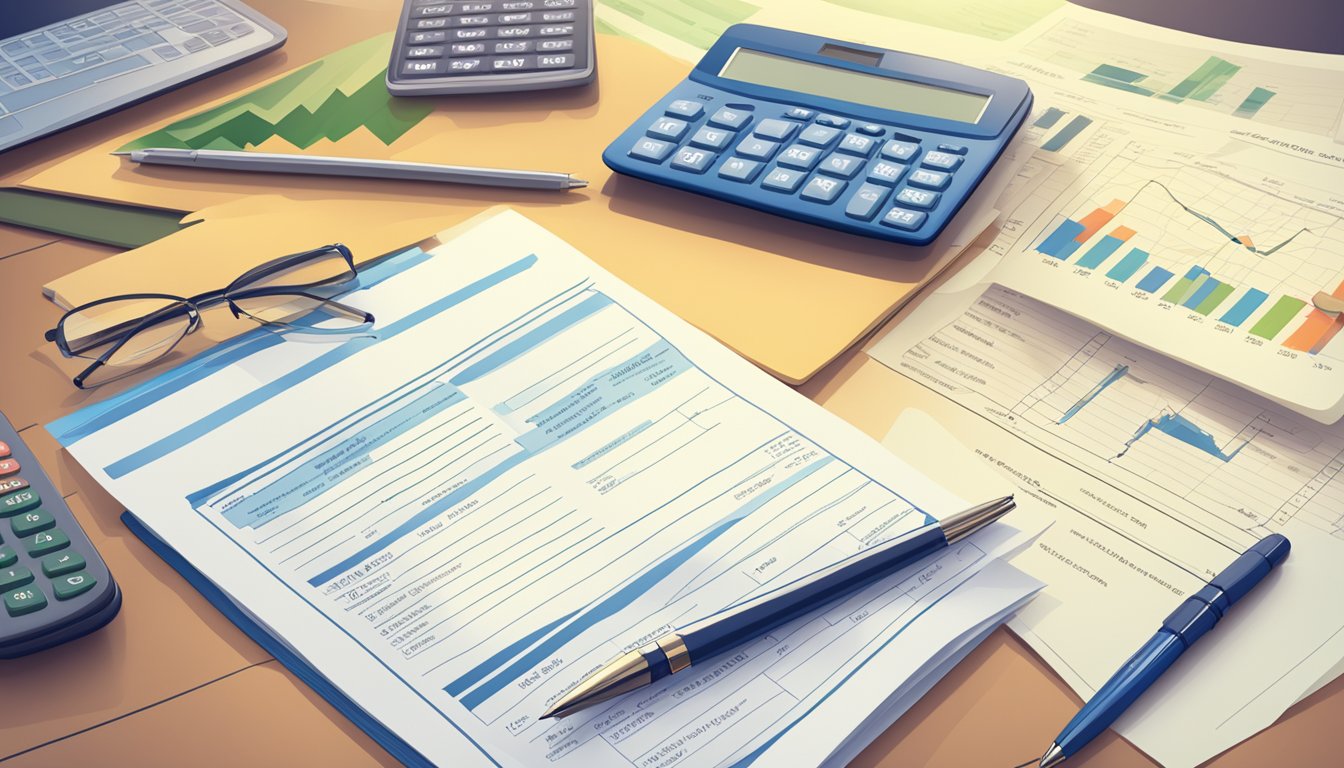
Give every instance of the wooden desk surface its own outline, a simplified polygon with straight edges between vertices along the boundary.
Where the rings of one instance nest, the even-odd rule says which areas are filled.
[[[318,764],[395,766],[397,762],[233,626],[119,523],[120,507],[63,453],[41,426],[73,408],[74,390],[66,376],[33,351],[61,313],[39,293],[42,283],[115,252],[110,248],[0,225],[0,324],[10,351],[0,369],[0,407],[29,442],[123,587],[126,602],[110,626],[77,641],[20,660],[0,661],[4,718],[0,722],[0,764],[7,766],[205,766]],[[854,766],[1013,766],[1037,755],[1081,702],[1022,642],[1000,629],[853,762]],[[1337,725],[1344,717],[1344,680],[1337,680],[1292,709],[1278,724],[1208,763],[1219,768],[1337,764],[1344,741]],[[800,390],[870,434],[880,437],[900,406],[876,397],[888,372],[853,349]],[[1084,768],[1153,765],[1129,744],[1108,732],[1075,761]],[[53,149],[41,142],[0,157],[0,184],[21,178],[27,170],[53,159]],[[96,123],[75,131],[93,141],[102,129]],[[255,2],[279,18],[290,14],[271,10],[276,3]]]

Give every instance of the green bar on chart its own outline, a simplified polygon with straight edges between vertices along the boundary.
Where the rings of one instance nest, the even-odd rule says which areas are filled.
[[[1305,301],[1289,296],[1282,296],[1270,309],[1249,331],[1252,335],[1271,340],[1291,322],[1306,305]]]
[[[1083,77],[1084,81],[1093,83],[1146,96],[1152,96],[1154,91],[1134,84],[1146,78],[1145,74],[1106,64],[1101,64]]]
[[[1208,296],[1195,307],[1195,311],[1200,314],[1207,316],[1223,302],[1234,290],[1234,286],[1224,283],[1220,283]]]
[[[1243,101],[1234,112],[1233,115],[1238,117],[1249,118],[1254,117],[1257,113],[1275,94],[1275,92],[1261,87],[1256,87],[1252,91]]]
[[[1215,56],[1210,56],[1201,66],[1165,94],[1171,100],[1182,100],[1186,98],[1205,100],[1210,96],[1241,68]]]

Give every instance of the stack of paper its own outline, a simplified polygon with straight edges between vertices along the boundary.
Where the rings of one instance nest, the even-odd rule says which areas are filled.
[[[338,340],[256,332],[48,428],[130,511],[132,525],[231,613],[400,757],[444,765],[632,765],[813,764],[846,759],[1041,586],[1000,560],[1028,543],[1025,514],[995,525],[859,593],[650,688],[558,722],[537,720],[553,701],[611,657],[679,624],[730,605],[976,501],[1001,494],[1002,481],[961,478],[952,489],[896,457],[613,278],[561,241],[517,214],[505,211],[454,234],[430,253],[414,249],[366,270],[344,301],[376,315],[373,335]]]

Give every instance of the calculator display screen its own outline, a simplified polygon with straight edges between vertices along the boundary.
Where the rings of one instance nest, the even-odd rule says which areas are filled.
[[[738,47],[718,74],[737,81],[870,105],[892,110],[969,123],[977,122],[989,101],[987,96],[828,66]]]

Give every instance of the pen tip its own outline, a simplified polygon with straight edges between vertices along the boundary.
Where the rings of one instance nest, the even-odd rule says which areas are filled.
[[[569,189],[587,187],[589,182],[588,181],[574,178],[570,178],[569,183]]]
[[[115,151],[108,154],[115,156],[129,156],[131,153],[128,151]]]

